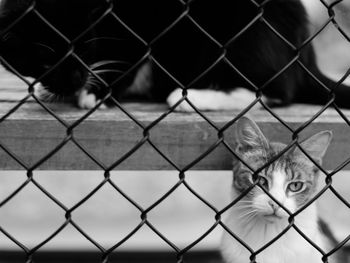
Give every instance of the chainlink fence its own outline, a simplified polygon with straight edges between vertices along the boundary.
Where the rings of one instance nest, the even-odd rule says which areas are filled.
[[[350,163],[350,157],[333,171],[328,172],[308,156],[311,161],[320,169],[325,176],[325,187],[303,207],[289,217],[289,225],[276,237],[258,250],[254,250],[227,227],[221,216],[232,207],[246,194],[258,184],[258,180],[238,198],[222,209],[218,209],[193,189],[186,179],[186,174],[190,170],[220,145],[225,147],[236,158],[243,162],[226,140],[223,133],[258,103],[292,133],[292,137],[287,147],[262,167],[255,171],[251,169],[256,179],[261,171],[284,154],[295,145],[301,148],[298,143],[299,134],[324,112],[329,108],[333,108],[349,127],[350,122],[334,102],[335,96],[333,91],[334,87],[327,87],[319,81],[299,59],[300,53],[326,26],[332,23],[348,42],[349,37],[337,22],[334,8],[343,1],[334,1],[331,5],[323,0],[319,0],[328,12],[329,17],[315,34],[311,35],[301,46],[295,46],[283,37],[264,17],[264,8],[269,0],[260,3],[250,0],[256,7],[256,15],[240,32],[225,43],[221,43],[208,33],[191,15],[191,5],[194,1],[176,0],[183,8],[174,21],[150,41],[146,41],[124,22],[115,11],[115,5],[117,1],[101,0],[105,9],[99,17],[74,39],[69,39],[52,24],[38,11],[34,0],[22,14],[0,33],[0,37],[4,36],[23,19],[30,14],[34,15],[62,40],[66,42],[69,48],[58,62],[48,72],[59,66],[67,58],[71,56],[78,60],[104,87],[108,92],[102,101],[73,123],[69,123],[51,110],[49,106],[34,94],[34,87],[47,73],[31,82],[23,78],[11,64],[0,56],[1,62],[9,68],[28,85],[28,95],[0,118],[0,126],[5,121],[30,99],[34,99],[45,111],[56,119],[66,130],[66,137],[45,156],[33,164],[28,164],[11,151],[10,145],[6,145],[0,141],[0,147],[27,172],[27,180],[6,198],[0,201],[0,209],[9,202],[29,184],[33,185],[64,211],[65,219],[61,226],[42,242],[31,248],[27,247],[8,231],[0,225],[0,232],[19,247],[26,255],[24,262],[34,262],[34,255],[46,244],[52,240],[69,225],[74,227],[81,235],[98,249],[102,255],[100,262],[110,262],[111,255],[143,227],[147,226],[169,246],[176,254],[178,262],[185,262],[184,256],[215,229],[220,228],[229,233],[233,239],[240,243],[250,252],[251,256],[247,261],[256,262],[256,257],[264,250],[283,236],[292,227],[320,253],[320,262],[328,262],[328,258],[344,246],[350,238],[350,234],[330,251],[324,251],[299,229],[294,223],[295,217],[315,201],[326,191],[331,191],[345,205],[350,209],[350,204],[336,190],[332,185],[332,177]],[[146,51],[140,59],[111,84],[107,83],[86,64],[75,51],[75,44],[87,33],[107,17],[133,35]],[[146,125],[140,121],[116,99],[112,97],[110,87],[116,85],[148,59],[155,64],[173,81],[183,89],[183,95],[176,105],[170,108],[150,124]],[[219,127],[202,112],[194,106],[187,97],[187,88],[197,82],[219,63],[225,63],[256,89],[256,99],[223,127]],[[73,143],[89,158],[103,170],[105,179],[73,207],[67,207],[36,180],[36,169],[62,149],[68,142]],[[298,64],[307,73],[320,84],[320,89],[326,90],[329,94],[329,101],[313,116],[295,130],[262,101],[262,89],[294,64]],[[107,100],[123,112],[138,126],[142,129],[143,135],[139,140],[130,150],[111,165],[107,166],[101,162],[75,138],[75,129],[97,110]],[[217,140],[202,154],[189,164],[182,168],[153,143],[151,137],[152,129],[170,114],[174,112],[177,106],[184,102],[190,104],[198,115],[205,120],[217,132]],[[227,49],[233,42],[247,31],[256,23],[261,23],[265,25],[296,54],[286,66],[282,68],[264,84],[259,87],[253,83],[226,58]],[[112,246],[107,248],[98,243],[94,238],[84,231],[74,219],[74,213],[104,185],[110,185],[139,211],[140,223],[127,236]],[[144,208],[124,192],[111,178],[110,173],[146,143],[149,143],[159,155],[178,172],[178,181],[164,195],[151,205]],[[177,24],[185,20],[190,23],[202,34],[215,45],[220,53],[215,61],[188,85],[182,83],[158,61],[154,54],[154,45],[172,31]],[[148,217],[149,213],[165,200],[180,186],[184,186],[193,196],[202,202],[215,213],[214,222],[210,228],[194,242],[181,249],[173,243],[152,224]],[[338,83],[340,83],[350,74],[349,70]],[[278,203],[268,191],[264,190],[269,197]]]

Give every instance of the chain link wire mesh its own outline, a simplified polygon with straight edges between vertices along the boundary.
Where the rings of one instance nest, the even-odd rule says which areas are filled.
[[[49,199],[64,211],[65,218],[62,224],[42,242],[31,248],[27,247],[0,225],[0,232],[19,247],[26,255],[25,262],[30,263],[34,262],[34,255],[44,246],[53,239],[69,225],[74,227],[81,235],[98,249],[102,253],[101,263],[110,262],[110,257],[112,253],[126,242],[143,227],[147,226],[169,246],[176,254],[178,263],[185,262],[184,256],[215,229],[220,227],[246,248],[252,254],[247,261],[256,262],[256,257],[264,250],[283,236],[289,229],[293,228],[311,245],[321,253],[320,262],[328,262],[328,258],[344,246],[350,238],[350,234],[330,251],[324,251],[299,229],[294,223],[295,217],[321,196],[325,191],[331,191],[349,209],[350,203],[340,195],[332,185],[333,176],[350,163],[350,157],[331,172],[326,171],[305,152],[299,144],[299,134],[324,112],[329,108],[335,109],[343,120],[350,126],[350,122],[334,102],[335,98],[334,91],[335,87],[328,87],[322,84],[299,59],[301,50],[306,46],[328,25],[332,24],[346,40],[350,41],[349,37],[337,22],[334,9],[342,0],[334,1],[331,5],[323,0],[319,0],[327,10],[329,17],[315,34],[311,35],[301,46],[295,46],[282,36],[264,17],[264,7],[270,0],[264,1],[260,4],[253,0],[249,0],[256,6],[258,11],[253,19],[240,32],[225,43],[221,43],[208,33],[191,15],[191,5],[194,0],[178,0],[183,10],[171,24],[149,42],[145,40],[128,26],[114,11],[114,2],[110,0],[105,0],[106,6],[105,11],[78,36],[73,39],[69,39],[52,24],[36,8],[36,0],[32,2],[25,12],[0,33],[1,38],[29,14],[34,14],[56,34],[69,45],[69,49],[62,57],[48,72],[59,66],[67,57],[72,56],[109,90],[108,94],[94,107],[73,123],[69,123],[54,112],[34,94],[34,87],[47,73],[31,82],[22,77],[16,69],[0,55],[1,62],[28,85],[28,95],[19,101],[17,105],[0,118],[0,125],[30,99],[34,99],[45,111],[56,119],[66,129],[66,137],[46,155],[33,164],[29,165],[14,153],[9,146],[0,141],[0,147],[27,171],[27,180],[6,198],[0,201],[0,209],[30,184],[46,195]],[[222,220],[223,214],[236,204],[252,189],[258,185],[258,180],[240,196],[224,208],[219,210],[192,188],[186,179],[187,172],[219,146],[224,146],[234,157],[243,162],[225,139],[224,132],[246,113],[256,105],[260,105],[292,133],[292,139],[286,148],[262,167],[257,170],[251,169],[256,179],[260,172],[296,145],[322,172],[325,176],[325,185],[317,195],[295,213],[289,213],[289,225],[276,237],[258,250],[254,250],[227,227]],[[97,75],[93,71],[75,52],[75,44],[90,30],[106,17],[110,17],[132,34],[147,50],[139,61],[110,85]],[[147,60],[152,60],[171,79],[177,83],[183,90],[182,98],[177,103],[151,123],[146,125],[140,121],[116,99],[112,97],[111,86],[116,84]],[[223,127],[219,127],[194,105],[188,98],[187,89],[207,74],[208,71],[220,62],[224,62],[256,89],[256,99]],[[97,185],[92,191],[72,207],[68,207],[61,202],[36,180],[35,170],[63,148],[69,142],[75,144],[81,151],[104,171],[104,180]],[[329,93],[329,101],[313,116],[295,130],[262,101],[262,89],[279,76],[295,63],[301,67]],[[135,145],[126,153],[112,164],[107,166],[94,157],[76,138],[74,133],[76,128],[98,109],[106,100],[110,101],[142,129],[143,135]],[[221,53],[212,64],[188,85],[182,83],[153,56],[153,45],[166,35],[182,20],[190,21],[198,30],[217,46]],[[285,67],[281,69],[261,86],[256,86],[226,58],[227,49],[239,36],[243,34],[255,23],[263,23],[296,54]],[[153,143],[151,136],[154,127],[175,110],[178,105],[185,101],[217,132],[217,140],[202,154],[182,168]],[[147,207],[142,207],[117,185],[111,178],[111,171],[116,168],[146,143],[149,143],[159,155],[178,172],[178,181],[164,195],[151,205]],[[94,238],[84,231],[74,219],[74,213],[105,185],[109,185],[125,198],[128,202],[138,210],[140,218],[139,223],[132,231],[121,240],[112,246],[107,248],[98,243]],[[186,247],[181,249],[173,243],[149,220],[148,215],[175,191],[179,186],[184,186],[191,194],[214,212],[214,223],[197,239]],[[262,188],[271,199],[279,203],[270,193]],[[340,84],[350,73],[350,69],[338,83]]]

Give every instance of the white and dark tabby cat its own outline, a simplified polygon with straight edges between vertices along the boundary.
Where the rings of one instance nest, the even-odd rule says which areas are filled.
[[[255,251],[260,249],[284,230],[288,225],[289,214],[267,195],[262,188],[269,192],[279,203],[291,213],[296,213],[314,196],[318,189],[319,169],[303,154],[299,148],[295,147],[287,152],[261,172],[258,177],[259,183],[230,210],[230,214],[225,223],[229,229],[245,242]],[[268,141],[254,121],[244,117],[238,121],[236,130],[237,148],[237,153],[252,169],[256,170],[260,168],[287,146],[285,144]],[[261,263],[322,263],[322,254],[308,243],[295,229],[291,228],[278,240],[260,253],[256,255],[256,262]],[[337,244],[328,227],[317,214],[316,203],[312,204],[295,217],[295,225],[309,238],[314,242],[326,253],[330,252]],[[229,234],[226,230],[222,239],[221,250],[226,263],[245,263],[250,262],[251,253]],[[332,135],[331,131],[322,131],[301,142],[301,146],[317,163],[321,164],[324,155],[330,143]],[[253,184],[252,171],[239,161],[235,161],[233,169],[233,200]],[[346,263],[345,257],[339,251],[329,258],[329,263]]]
[[[299,63],[295,62],[278,77],[266,85],[264,84],[298,55],[302,64],[307,68],[323,83],[330,88],[335,88],[335,83],[324,76],[317,67],[312,43],[307,44],[299,53],[277,36],[259,17],[261,10],[258,5],[264,3],[263,18],[295,47],[299,49],[309,37],[307,13],[300,0],[236,0],[208,1],[166,0],[35,0],[1,0],[0,5],[0,52],[1,60],[8,69],[14,68],[22,75],[36,78],[41,77],[41,83],[48,91],[61,97],[78,95],[78,102],[81,107],[92,107],[109,91],[81,62],[85,62],[93,72],[112,85],[113,96],[119,100],[138,99],[167,102],[172,106],[181,96],[179,83],[165,73],[164,68],[178,81],[189,88],[189,97],[198,108],[204,110],[213,110],[241,108],[255,99],[253,84],[258,87],[265,86],[262,90],[263,95],[282,105],[298,102],[314,104],[325,104],[330,97],[319,83],[309,76]],[[340,84],[335,90],[337,104],[342,107],[350,108],[350,88]],[[217,41],[226,48],[226,57],[195,83],[190,83],[210,67],[223,53],[223,48],[196,27],[194,20]],[[126,76],[119,78],[150,51],[152,56],[149,63],[139,65],[139,72],[136,67]],[[108,14],[92,28],[76,40],[92,22],[96,22],[107,9],[113,4],[113,13]],[[162,37],[156,38],[185,12],[188,4],[190,18],[185,16]],[[8,27],[35,2],[35,9],[29,9],[24,18],[8,31]],[[143,43],[120,23],[120,19],[150,45]],[[40,19],[40,14],[64,35],[60,36]],[[192,110],[184,103],[178,107],[182,110]],[[66,40],[74,40],[74,50],[71,44]],[[84,97],[90,97],[89,102],[84,101]],[[232,64],[241,74],[228,65]],[[229,40],[238,35],[233,42]],[[55,65],[62,59],[62,64]],[[245,27],[245,32],[240,34]]]

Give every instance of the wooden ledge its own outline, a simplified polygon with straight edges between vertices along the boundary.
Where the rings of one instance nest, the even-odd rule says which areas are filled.
[[[136,145],[144,140],[143,129],[118,108],[113,108],[105,110],[98,110],[73,129],[73,140],[68,141],[59,151],[46,161],[36,168],[36,164],[47,154],[64,141],[67,136],[67,128],[44,110],[37,103],[30,101],[21,106],[17,111],[0,124],[0,144],[4,146],[25,163],[26,167],[45,170],[98,170],[102,167],[108,167],[124,156]],[[174,166],[164,159],[153,147],[154,145],[180,169],[188,168],[194,170],[226,170],[231,169],[232,155],[228,149],[221,143],[207,156],[201,161],[193,163],[196,158],[207,151],[218,139],[218,132],[209,123],[196,113],[172,113],[149,130],[149,140],[116,167],[115,170],[173,170]],[[350,156],[350,128],[334,109],[328,109],[309,126],[299,134],[301,139],[322,130],[333,130],[334,138],[325,159],[324,168],[329,169],[335,169]],[[249,116],[259,123],[265,133],[271,140],[280,141],[287,143],[291,141],[292,133],[267,112],[259,108],[249,111]],[[319,106],[294,105],[287,108],[273,110],[294,130],[306,122],[316,113],[320,110]],[[167,111],[166,105],[152,104],[134,104],[123,105],[145,128]],[[47,104],[49,108],[70,126],[87,112],[66,104]],[[233,119],[239,112],[203,112],[219,129]],[[13,160],[4,150],[0,148],[0,168],[6,170],[12,170],[25,169],[19,163]],[[0,116],[4,116],[18,102],[6,100],[0,103]],[[233,127],[229,127],[224,133],[225,142],[231,146],[233,141]],[[73,142],[78,142],[81,146],[98,160],[98,164],[92,160]],[[350,119],[350,110],[343,110],[344,114]]]

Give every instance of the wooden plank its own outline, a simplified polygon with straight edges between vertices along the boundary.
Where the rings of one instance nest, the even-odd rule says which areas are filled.
[[[61,124],[31,99],[5,121],[0,124],[0,143],[25,162],[27,167],[32,167],[48,153],[64,140],[67,128]],[[80,125],[73,130],[74,138],[85,148],[98,159],[103,166],[108,167],[128,152],[143,138],[143,129],[117,108],[105,110],[100,110],[94,113]],[[190,114],[172,113],[150,130],[150,141],[160,149],[179,169],[183,169],[205,151],[218,140],[217,131],[196,113]],[[334,139],[326,156],[324,166],[328,169],[333,169],[350,157],[349,127],[335,110],[327,110],[299,135],[303,137],[325,129],[332,130],[334,134]],[[71,140],[63,148],[38,168],[43,169],[68,169],[81,170],[100,169],[102,168],[83,153]],[[27,95],[27,85],[21,80],[0,67],[0,117],[3,116]],[[139,170],[166,169],[174,169],[147,141],[140,149],[119,165],[117,169]],[[291,133],[267,112],[258,108],[249,113],[252,118],[258,122],[270,139],[288,143],[292,137]],[[273,110],[294,129],[310,119],[321,108],[317,106],[293,105],[292,107]],[[221,143],[211,154],[191,168],[200,170],[205,169],[230,169],[233,156]],[[146,127],[158,118],[167,109],[165,105],[135,104],[129,104],[124,106]],[[69,124],[74,123],[86,112],[65,104],[48,104],[49,108]],[[235,117],[239,112],[215,112],[203,113],[220,128]],[[7,170],[24,168],[0,148],[0,168]],[[226,142],[230,144],[233,140],[232,126],[224,132]],[[350,111],[346,110],[344,114],[349,117]]]
[[[210,125],[196,113],[185,114],[181,113],[172,113],[149,130],[149,140],[180,169],[207,170],[224,170],[231,169],[232,155],[221,143],[200,162],[190,165],[197,157],[207,151],[218,139],[217,130]],[[0,143],[21,159],[29,169],[65,139],[68,129],[34,102],[28,102],[21,107],[0,124]],[[143,140],[143,129],[117,108],[96,111],[73,130],[73,137],[106,168],[130,151],[135,145]],[[322,130],[332,130],[334,134],[334,139],[326,156],[324,167],[328,169],[334,169],[350,156],[350,128],[340,117],[336,111],[329,109],[304,130],[300,134],[300,139]],[[93,170],[101,168],[77,147],[72,141],[68,141],[63,148],[41,165],[37,169],[50,170]],[[171,170],[175,168],[167,161],[153,148],[149,142],[145,141],[143,145],[117,167],[116,170]],[[255,108],[248,114],[257,121],[269,138],[273,140],[286,142],[290,142],[293,134],[263,109]],[[295,129],[311,118],[321,107],[316,106],[294,105],[292,107],[273,110],[290,126]],[[125,107],[145,128],[167,110],[166,105],[143,104],[126,104]],[[48,107],[68,124],[72,124],[76,121],[86,112],[65,104],[48,104]],[[238,112],[209,112],[203,113],[219,128],[237,116]],[[24,169],[0,148],[0,168],[6,170]],[[0,107],[0,116],[6,114],[17,102],[1,102]],[[228,144],[233,144],[233,128],[231,127],[224,132],[225,140]],[[345,116],[350,117],[350,111],[344,111]]]

